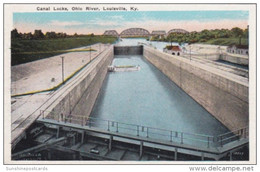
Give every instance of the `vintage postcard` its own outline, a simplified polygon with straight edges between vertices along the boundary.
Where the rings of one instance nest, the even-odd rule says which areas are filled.
[[[182,164],[244,164],[251,165],[256,163],[256,4],[61,4],[4,4],[4,164]]]

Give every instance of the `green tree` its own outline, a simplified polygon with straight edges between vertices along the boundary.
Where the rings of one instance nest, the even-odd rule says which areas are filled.
[[[55,32],[46,32],[45,38],[46,37],[48,39],[52,39],[57,37]]]
[[[44,35],[41,30],[35,30],[34,35],[35,40],[36,39],[40,39],[44,38]]]
[[[233,36],[236,37],[243,35],[243,30],[237,27],[233,28],[231,30]]]
[[[244,38],[248,38],[249,34],[248,29],[245,29],[243,32],[243,36]]]
[[[30,31],[29,33],[25,33],[21,35],[22,37],[22,39],[29,40],[33,39],[33,35]]]
[[[167,37],[167,39],[171,44],[172,47],[172,43],[174,40],[175,34],[174,33],[170,33]]]
[[[11,32],[11,39],[16,39],[20,38],[20,34],[18,33],[17,29],[13,29]]]

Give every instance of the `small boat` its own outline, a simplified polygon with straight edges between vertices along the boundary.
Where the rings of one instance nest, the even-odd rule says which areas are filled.
[[[129,65],[127,66],[108,66],[108,71],[111,72],[117,72],[132,71],[136,71],[140,70],[140,66],[139,65],[135,66]]]

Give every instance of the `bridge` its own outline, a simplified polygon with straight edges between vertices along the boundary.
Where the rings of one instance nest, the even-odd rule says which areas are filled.
[[[189,32],[183,29],[170,29],[172,30],[168,31],[167,35],[171,34],[172,33],[189,33]]]
[[[106,36],[113,36],[118,37],[119,35],[116,30],[106,30],[103,35]]]
[[[166,31],[162,30],[156,30],[152,31],[151,35],[154,36],[165,36],[166,35]]]
[[[121,37],[145,37],[150,35],[150,32],[148,30],[141,28],[128,28],[130,29],[123,30],[120,34]]]
[[[155,36],[166,36],[170,34],[171,33],[189,33],[189,32],[183,29],[172,29],[166,33],[166,31],[162,30],[155,30],[150,33],[149,31],[143,28],[131,28],[123,30],[119,35],[116,30],[107,30],[102,34],[105,36],[113,36],[130,37],[138,37]]]

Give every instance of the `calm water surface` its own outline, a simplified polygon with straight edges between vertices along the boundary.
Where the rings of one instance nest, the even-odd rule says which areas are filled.
[[[112,72],[108,73],[93,110],[91,116],[98,118],[107,119],[124,123],[136,124],[141,126],[145,126],[183,132],[203,134],[215,136],[229,131],[224,126],[175,84],[163,74],[141,56],[115,56],[113,63],[115,65],[140,65],[141,69],[140,71],[126,72]],[[102,123],[97,126],[106,128],[106,124]],[[136,128],[128,127],[134,129]]]
[[[119,122],[151,127],[160,128],[175,131],[202,134],[214,136],[230,131],[195,101],[183,91],[173,82],[149,62],[142,55],[116,55],[113,61],[113,65],[140,65],[140,71],[124,72],[109,72],[104,82],[90,117],[106,119]],[[120,131],[135,134],[136,132],[136,128],[131,126],[124,130],[125,125],[122,125]],[[96,126],[105,128],[108,126],[103,123],[101,123]],[[131,41],[132,45],[138,42],[137,40]],[[144,137],[147,129],[143,129],[143,135]],[[153,131],[149,129],[149,135],[152,135]],[[166,137],[165,138],[169,136],[162,136],[158,138]],[[165,134],[165,132],[159,132],[161,134]],[[155,134],[159,131],[154,130]],[[132,131],[128,129],[133,129]]]

